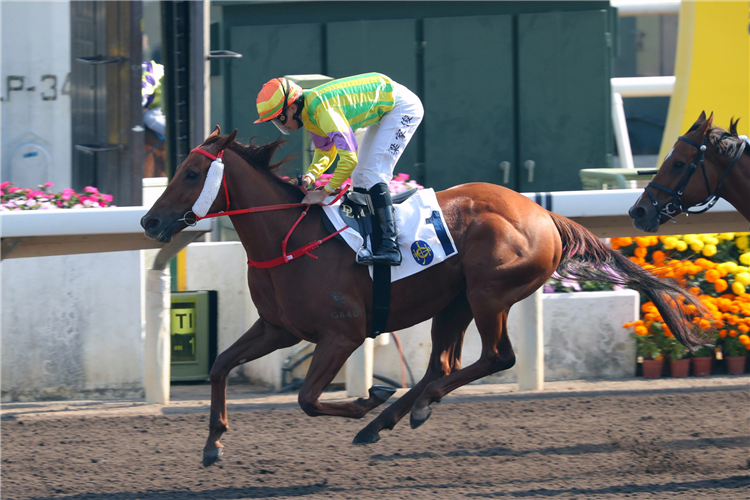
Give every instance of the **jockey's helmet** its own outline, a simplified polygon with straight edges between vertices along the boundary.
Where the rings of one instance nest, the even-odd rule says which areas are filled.
[[[303,90],[299,85],[285,78],[281,77],[270,80],[264,85],[258,95],[256,103],[259,117],[254,123],[261,123],[277,118],[283,123],[286,119],[286,110],[288,106],[296,102],[299,98],[303,96]]]

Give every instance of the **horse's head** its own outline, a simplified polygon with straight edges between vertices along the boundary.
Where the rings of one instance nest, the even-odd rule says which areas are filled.
[[[684,136],[680,137],[664,160],[653,179],[638,200],[629,210],[635,227],[643,231],[655,233],[663,223],[691,207],[706,201],[712,195],[711,186],[717,186],[719,173],[714,169],[704,169],[703,162],[708,142],[708,135],[713,119],[713,113],[707,119],[704,111]]]
[[[207,184],[207,180],[212,161],[209,157],[199,153],[191,152],[178,168],[166,189],[146,215],[140,221],[147,237],[163,242],[170,242],[173,236],[195,220],[193,208]],[[200,147],[212,156],[216,156],[234,142],[237,131],[225,136],[220,135],[221,129],[217,126]],[[226,202],[220,191],[218,197],[214,191],[214,199],[209,199],[210,206],[208,212],[218,211]],[[211,179],[215,183],[217,179]]]

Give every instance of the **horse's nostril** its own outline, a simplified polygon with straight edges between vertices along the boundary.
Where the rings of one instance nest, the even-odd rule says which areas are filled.
[[[646,216],[646,211],[643,207],[639,206],[635,206],[637,207],[632,207],[629,211],[629,215],[634,219],[640,219]]]
[[[153,228],[159,225],[160,221],[158,218],[150,218],[146,221],[145,225],[147,229]]]

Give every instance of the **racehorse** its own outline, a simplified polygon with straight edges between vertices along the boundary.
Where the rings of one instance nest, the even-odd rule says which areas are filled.
[[[164,145],[164,139],[162,139],[154,132],[150,128],[145,128],[146,132],[144,138],[144,178],[162,177],[166,177],[166,153]]]
[[[750,144],[737,134],[737,121],[730,120],[729,132],[712,126],[713,114],[707,119],[704,111],[684,136],[680,136],[654,177],[638,200],[629,211],[636,228],[649,232],[657,232],[660,225],[682,212],[687,214],[702,213],[711,208],[719,198],[724,198],[750,222],[750,198],[747,194],[750,189]]]
[[[184,160],[164,192],[141,221],[147,236],[166,243],[195,219],[191,208],[202,193],[213,159],[223,154],[223,186],[211,201],[209,215],[237,206],[264,213],[233,213],[230,217],[249,259],[248,284],[260,318],[237,342],[218,356],[210,372],[211,390],[210,429],[202,460],[206,467],[218,460],[224,450],[219,438],[228,428],[226,401],[227,376],[234,367],[304,340],[318,344],[297,400],[306,414],[360,418],[387,400],[394,392],[375,385],[368,398],[340,404],[321,402],[318,398],[357,347],[366,339],[372,322],[372,283],[367,267],[355,264],[353,251],[346,244],[330,237],[322,222],[323,209],[313,205],[305,217],[299,216],[302,190],[279,178],[273,171],[281,163],[270,162],[281,140],[260,146],[235,142],[236,132],[222,136],[218,128]],[[399,330],[432,318],[432,350],[427,371],[419,382],[356,435],[354,444],[376,443],[382,429],[391,429],[411,410],[410,424],[415,429],[430,417],[431,405],[456,388],[515,365],[515,355],[506,329],[510,306],[535,292],[555,272],[574,278],[621,284],[645,293],[654,303],[676,337],[688,347],[704,343],[691,327],[690,304],[702,311],[699,301],[674,282],[658,278],[607,246],[580,225],[548,211],[514,191],[492,184],[470,183],[436,193],[458,251],[456,255],[413,276],[393,282],[386,332]],[[460,366],[463,337],[473,318],[482,340],[481,358],[467,367]],[[287,245],[298,258],[273,268],[254,267],[270,259],[286,260],[278,254]],[[330,314],[342,306],[352,315]]]

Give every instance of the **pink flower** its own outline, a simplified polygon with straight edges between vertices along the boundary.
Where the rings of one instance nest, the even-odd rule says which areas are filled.
[[[67,188],[62,191],[62,196],[61,196],[63,200],[70,200],[72,196],[75,192],[72,188]]]
[[[4,189],[8,187],[10,185],[10,181],[6,181],[1,183],[0,184],[0,189]]]
[[[35,190],[33,191],[32,191],[27,194],[27,198],[33,198],[37,196],[43,196],[45,193],[43,191]]]
[[[8,189],[8,193],[14,193],[20,189],[16,187],[11,187],[9,188]]]
[[[90,186],[86,186],[84,189],[84,192],[88,192],[96,194],[98,193],[98,189],[95,187]]]
[[[79,199],[80,204],[81,203],[86,203],[84,202],[89,201],[89,197],[85,196],[81,196]]]
[[[0,191],[0,196],[4,196],[5,193],[1,190]]]
[[[57,200],[56,203],[58,207],[62,207],[63,206],[63,202],[61,200]]]
[[[54,183],[50,182],[47,182],[44,184],[46,187],[50,187],[54,186]]]
[[[108,202],[112,202],[113,200],[113,196],[111,195],[105,194],[101,194],[101,198],[105,201]]]

